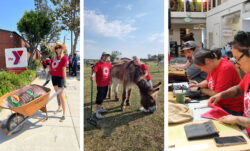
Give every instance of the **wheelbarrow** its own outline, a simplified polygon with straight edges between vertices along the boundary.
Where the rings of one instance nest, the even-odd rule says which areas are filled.
[[[17,133],[22,130],[24,124],[29,118],[34,117],[38,119],[39,121],[44,122],[47,120],[48,120],[48,115],[46,106],[48,103],[50,101],[61,92],[64,88],[59,89],[58,91],[51,96],[50,95],[51,90],[49,88],[43,87],[50,82],[49,81],[48,79],[43,86],[35,85],[42,88],[47,92],[46,94],[35,99],[22,106],[10,108],[6,102],[6,98],[18,91],[18,90],[13,91],[1,97],[0,98],[0,107],[6,109],[8,109],[14,112],[8,119],[6,123],[7,124],[1,124],[0,128],[3,133],[7,136]],[[44,118],[43,119],[36,116],[34,114],[39,111],[40,110],[46,114],[46,117]]]

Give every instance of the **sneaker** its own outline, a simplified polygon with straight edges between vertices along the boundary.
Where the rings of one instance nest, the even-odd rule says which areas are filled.
[[[65,116],[62,116],[60,120],[60,122],[63,122],[65,120]]]
[[[103,117],[99,112],[98,110],[96,113],[96,118],[98,119],[102,119]]]
[[[140,111],[144,111],[145,110],[143,106],[140,106],[138,110]]]
[[[108,111],[103,109],[103,107],[101,107],[99,111],[101,113],[107,113]]]

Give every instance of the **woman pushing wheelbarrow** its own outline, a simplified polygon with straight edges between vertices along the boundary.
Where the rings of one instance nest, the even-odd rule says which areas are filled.
[[[30,117],[34,117],[38,119],[43,122],[47,120],[48,118],[47,110],[46,106],[48,102],[54,98],[55,96],[59,96],[59,104],[58,109],[55,113],[63,111],[63,115],[60,121],[65,120],[65,106],[64,89],[66,81],[66,71],[67,57],[62,53],[66,52],[66,46],[58,42],[52,48],[54,55],[51,61],[50,67],[52,79],[52,83],[56,92],[51,97],[50,95],[51,89],[44,87],[44,86],[49,83],[48,79],[43,86],[36,85],[31,85],[9,93],[1,97],[0,98],[0,107],[10,110],[14,112],[8,119],[6,123],[1,125],[0,128],[5,135],[9,136],[20,131],[23,127],[23,125]],[[46,117],[42,119],[34,115],[34,114],[40,110],[46,114]],[[4,131],[6,127],[7,131]]]

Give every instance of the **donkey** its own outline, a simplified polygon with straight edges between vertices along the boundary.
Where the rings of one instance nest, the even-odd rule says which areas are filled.
[[[115,98],[116,101],[119,101],[118,92],[118,88],[119,84],[123,84],[123,92],[122,97],[121,110],[124,111],[125,107],[125,100],[126,102],[126,106],[130,106],[130,102],[129,99],[131,94],[132,88],[133,85],[137,85],[140,91],[141,100],[141,105],[148,111],[152,113],[156,110],[156,97],[157,93],[160,89],[161,82],[153,86],[150,86],[147,82],[145,78],[138,65],[135,65],[133,61],[128,59],[123,59],[125,60],[120,60],[116,62],[113,64],[113,68],[111,70],[111,83],[109,89],[109,93],[108,97],[111,98],[111,88],[113,83]]]

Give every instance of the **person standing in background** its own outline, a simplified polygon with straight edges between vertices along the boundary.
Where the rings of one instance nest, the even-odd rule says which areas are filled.
[[[72,65],[73,71],[72,75],[75,76],[77,76],[77,70],[76,72],[77,68],[77,56],[75,52],[74,55],[74,56],[72,60]]]
[[[72,55],[69,55],[68,62],[69,60],[69,75],[72,75],[72,59],[73,59]]]

